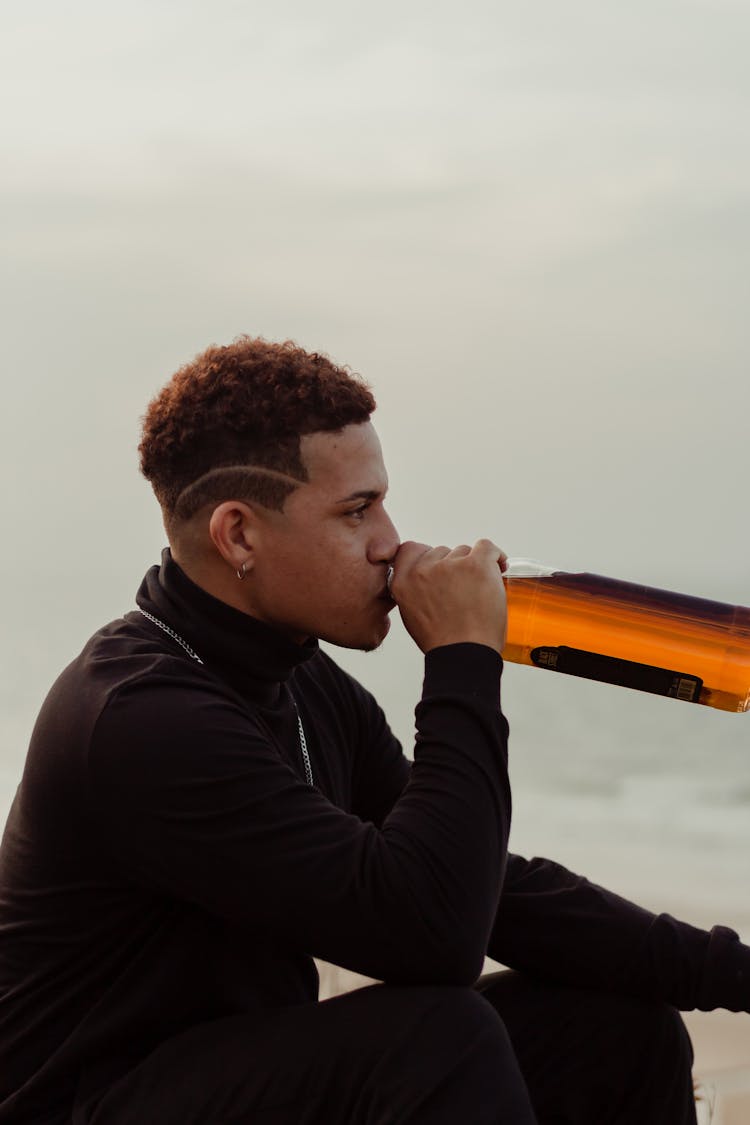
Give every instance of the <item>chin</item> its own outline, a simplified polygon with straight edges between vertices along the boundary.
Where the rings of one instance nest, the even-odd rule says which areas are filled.
[[[359,637],[340,637],[331,636],[321,638],[339,647],[367,652],[375,651],[384,641],[390,629],[390,621],[387,617],[377,630],[370,630],[368,635],[363,635]]]
[[[390,630],[390,619],[386,618],[383,628],[376,637],[372,638],[370,642],[358,646],[361,651],[368,652],[376,650],[385,640]]]
[[[366,644],[355,646],[358,650],[366,653],[376,651],[382,644],[385,638],[380,639],[380,640]]]

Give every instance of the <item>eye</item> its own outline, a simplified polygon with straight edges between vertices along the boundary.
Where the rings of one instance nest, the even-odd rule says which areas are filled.
[[[358,507],[348,512],[347,515],[360,522],[371,505],[367,502],[362,504]]]

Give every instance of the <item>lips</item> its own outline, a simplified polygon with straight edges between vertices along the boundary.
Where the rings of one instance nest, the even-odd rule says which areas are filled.
[[[396,605],[396,604],[390,592],[390,585],[387,583],[380,591],[377,596],[378,600],[386,602],[391,608]]]
[[[393,566],[388,566],[385,585],[378,596],[379,600],[383,600],[386,601],[392,605],[396,605],[391,593],[391,583],[393,575]]]

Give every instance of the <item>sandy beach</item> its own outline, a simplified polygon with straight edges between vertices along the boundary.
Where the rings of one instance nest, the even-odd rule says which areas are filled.
[[[695,1053],[694,1071],[696,1078],[703,1082],[708,1093],[715,1090],[716,1102],[712,1125],[748,1125],[750,1121],[750,1016],[722,1011],[708,1013],[698,1012],[686,1013],[684,1018],[692,1039]]]

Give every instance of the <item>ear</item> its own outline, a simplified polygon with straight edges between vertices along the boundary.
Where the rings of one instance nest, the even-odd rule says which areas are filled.
[[[225,501],[216,507],[212,513],[209,523],[209,535],[216,549],[220,555],[234,571],[246,573],[251,571],[254,565],[256,548],[260,529],[260,516],[252,505],[239,501]]]

